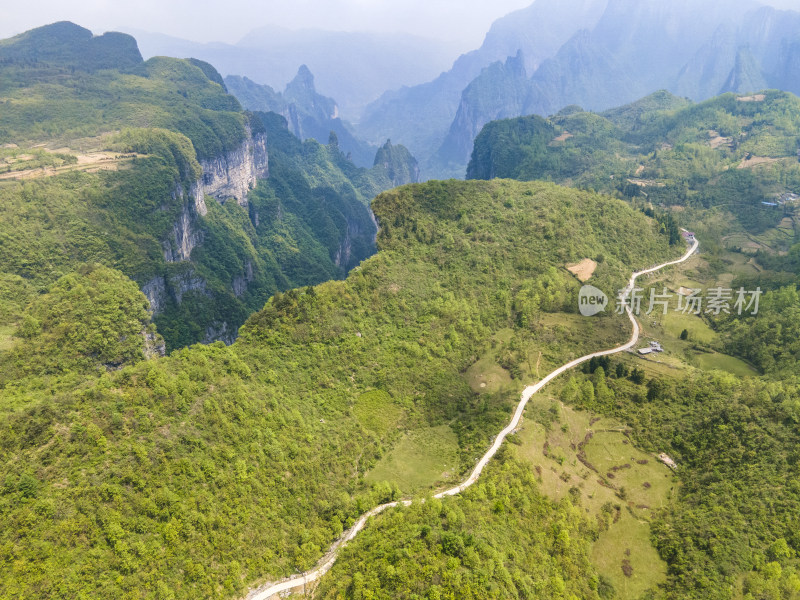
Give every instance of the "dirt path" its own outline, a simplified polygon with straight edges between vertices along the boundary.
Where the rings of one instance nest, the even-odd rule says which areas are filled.
[[[626,305],[626,311],[633,329],[630,341],[618,347],[585,355],[559,367],[535,384],[527,387],[522,394],[511,422],[498,434],[492,445],[479,461],[468,478],[457,486],[435,494],[434,499],[457,495],[477,481],[485,467],[498,451],[507,436],[517,428],[530,398],[561,374],[593,358],[609,355],[629,350],[637,344],[640,333],[640,327],[630,307]],[[267,600],[280,593],[299,588],[304,588],[309,584],[321,578],[334,564],[340,549],[352,540],[365,525],[369,518],[386,510],[400,505],[409,506],[411,501],[403,500],[380,505],[362,515],[353,527],[348,530],[335,542],[313,570],[276,583],[271,583],[249,593],[246,600]],[[665,267],[682,263],[691,257],[700,245],[696,239],[693,244],[681,258],[644,270],[634,272],[621,296],[624,301],[634,288],[638,277],[658,271]]]
[[[94,172],[101,171],[118,171],[121,165],[132,162],[135,157],[142,156],[134,153],[124,154],[101,151],[83,154],[76,154],[77,163],[68,165],[39,167],[15,171],[10,171],[0,174],[0,180],[27,180],[53,176],[72,171]]]

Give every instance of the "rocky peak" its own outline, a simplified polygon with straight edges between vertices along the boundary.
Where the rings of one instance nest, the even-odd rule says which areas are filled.
[[[312,93],[316,92],[314,80],[314,77],[307,65],[303,64],[299,68],[295,77],[287,86],[287,93],[303,91]]]

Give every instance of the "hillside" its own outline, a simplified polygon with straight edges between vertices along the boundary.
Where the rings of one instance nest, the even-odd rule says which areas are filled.
[[[729,213],[738,223],[727,231],[759,234],[778,225],[792,210],[779,196],[800,191],[800,166],[797,160],[797,134],[800,124],[795,115],[800,108],[800,100],[791,94],[773,90],[747,96],[726,94],[697,105],[672,97],[663,92],[599,115],[578,110],[561,113],[549,119],[533,116],[489,123],[478,136],[468,171],[469,178],[510,177],[523,180],[544,179],[601,190],[679,210],[713,208]],[[792,242],[791,236],[775,249],[785,251]]]
[[[632,264],[645,265],[674,254],[651,220],[617,200],[540,183],[453,182],[402,187],[379,196],[373,205],[380,224],[379,252],[343,280],[275,295],[263,310],[250,317],[234,345],[197,346],[82,381],[69,373],[43,380],[44,374],[4,386],[2,397],[0,513],[4,522],[0,547],[15,558],[0,565],[0,591],[8,596],[93,597],[145,596],[145,589],[176,597],[240,596],[248,584],[309,567],[334,538],[364,510],[377,502],[445,482],[463,472],[504,422],[522,381],[531,377],[530,346],[544,352],[542,369],[579,353],[606,337],[615,341],[626,336],[622,320],[609,315],[578,336],[553,325],[549,314],[575,310],[578,283],[562,266],[587,256],[603,257],[595,282],[610,289],[623,284]],[[431,436],[435,430],[447,449],[448,466],[421,471],[415,483],[370,474],[384,468],[383,456],[406,447],[409,436]],[[495,369],[509,385],[480,387],[467,374],[470,366],[482,360],[500,361]],[[540,507],[556,519],[563,510],[538,499]],[[443,448],[434,445],[425,461],[438,461]]]
[[[0,135],[6,143],[0,151],[0,193],[5,209],[0,221],[0,255],[4,276],[20,276],[28,283],[22,289],[32,297],[83,264],[98,262],[119,270],[137,282],[149,300],[159,332],[165,337],[167,351],[198,341],[233,340],[240,325],[276,291],[338,278],[373,252],[376,228],[368,207],[371,197],[395,184],[383,169],[357,169],[335,144],[301,143],[281,124],[243,110],[212,66],[200,61],[158,57],[142,62],[133,39],[120,33],[97,37],[73,24],[59,22],[0,43],[3,110],[0,114]],[[7,311],[3,327],[15,325],[20,309]],[[75,69],[75,60],[88,53],[93,57],[84,70]]]

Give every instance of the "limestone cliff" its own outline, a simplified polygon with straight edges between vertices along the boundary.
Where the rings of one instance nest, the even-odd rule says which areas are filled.
[[[258,179],[269,177],[268,154],[266,144],[266,135],[262,133],[253,134],[251,128],[246,127],[247,135],[240,146],[212,159],[199,161],[203,169],[202,184],[204,193],[222,202],[233,197],[240,206],[247,206],[247,194],[255,185]]]
[[[171,196],[173,203],[181,202],[183,205],[182,210],[172,229],[171,235],[161,242],[165,261],[170,263],[190,260],[192,250],[203,243],[204,234],[197,217],[205,217],[208,212],[202,183],[198,181],[192,184],[187,195],[182,184],[177,182]]]

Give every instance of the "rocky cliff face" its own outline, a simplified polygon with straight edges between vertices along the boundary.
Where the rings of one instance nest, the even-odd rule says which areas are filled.
[[[205,280],[190,267],[188,270],[168,276],[156,276],[142,287],[142,291],[150,303],[150,308],[154,315],[161,314],[171,300],[178,304],[182,302],[184,295],[190,292],[197,292],[203,294],[208,294],[207,286]]]
[[[255,186],[257,179],[269,177],[268,156],[265,133],[253,135],[248,126],[246,139],[239,147],[213,159],[201,161],[203,170],[202,185],[204,193],[222,202],[233,197],[241,206],[247,206],[247,194]]]
[[[173,202],[183,202],[183,207],[181,213],[174,224],[171,234],[167,239],[162,241],[165,262],[171,263],[190,260],[192,250],[203,243],[204,236],[198,222],[198,216],[205,216],[208,211],[205,201],[202,184],[198,181],[191,185],[187,197],[183,186],[180,182],[176,183],[172,196]]]
[[[483,70],[480,75],[469,84],[462,94],[461,102],[448,134],[434,159],[443,170],[454,164],[452,175],[461,177],[472,150],[474,138],[485,124],[492,120],[514,116],[521,112],[530,88],[530,83],[527,77],[524,54],[520,51],[514,56],[508,57],[505,62],[496,62]]]

